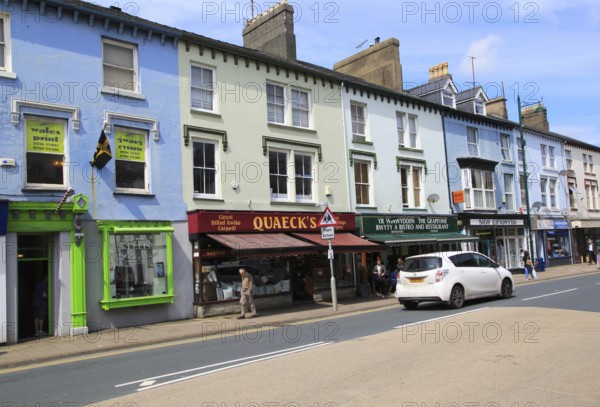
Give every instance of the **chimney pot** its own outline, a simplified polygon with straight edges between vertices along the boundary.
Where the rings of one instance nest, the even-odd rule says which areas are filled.
[[[381,43],[380,42],[380,37],[376,37],[375,40],[375,44]]]

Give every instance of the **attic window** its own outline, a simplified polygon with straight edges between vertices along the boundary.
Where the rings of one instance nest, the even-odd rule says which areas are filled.
[[[454,108],[455,106],[455,94],[452,92],[448,90],[442,90],[442,101],[443,105],[448,106]]]
[[[475,99],[474,102],[474,110],[475,114],[485,115],[485,106],[482,100],[478,99]]]

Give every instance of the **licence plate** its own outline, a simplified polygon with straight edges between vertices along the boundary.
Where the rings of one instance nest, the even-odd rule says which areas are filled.
[[[426,280],[425,279],[424,277],[420,278],[410,278],[408,279],[410,283],[422,283]]]

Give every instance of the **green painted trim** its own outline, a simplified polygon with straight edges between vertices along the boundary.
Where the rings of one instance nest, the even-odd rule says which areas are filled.
[[[401,168],[403,163],[414,163],[418,164],[423,165],[423,169],[426,175],[427,173],[427,167],[426,162],[425,160],[413,158],[403,157],[396,156],[396,160],[397,172],[400,172],[400,168]]]
[[[222,147],[224,152],[227,152],[228,146],[228,139],[227,132],[222,130],[212,129],[207,128],[184,125],[183,129],[185,134],[183,135],[184,141],[184,146],[188,147],[190,142],[190,132],[206,133],[212,135],[220,136],[222,139]]]
[[[352,138],[352,143],[357,144],[369,145],[373,145],[375,144],[371,141],[361,140]]]
[[[75,233],[73,230],[70,234],[71,268],[71,324],[72,328],[81,328],[87,326],[86,294],[85,273],[86,268],[85,259],[85,237],[81,238],[78,246],[75,242]]]
[[[48,255],[47,259],[47,271],[48,269],[47,278],[47,287],[48,299],[47,297],[48,305],[48,318],[46,330],[50,336],[51,332],[49,328],[53,326],[53,297],[52,292],[53,284],[52,286],[53,274],[53,270],[52,266],[53,264],[52,249],[52,245],[51,238],[46,239],[48,244],[47,251]]]
[[[126,227],[125,228],[119,227],[114,227],[111,232],[115,234],[138,233],[143,233],[147,234],[152,233],[170,233],[174,232],[174,228],[170,227],[146,227],[148,228],[140,227],[134,227],[130,228]]]
[[[398,146],[398,150],[401,151],[408,151],[418,153],[424,153],[424,150],[422,149],[413,148]]]
[[[377,157],[376,153],[350,149],[349,152],[349,162],[350,166],[353,166],[354,160],[354,155],[360,155],[365,156],[372,157],[374,165],[374,169],[377,169],[378,164]]]
[[[131,298],[116,300],[109,300],[111,301],[103,300],[99,302],[104,310],[132,307],[161,304],[174,303],[174,295],[160,295],[162,296],[141,297],[135,298]]]
[[[173,253],[172,234],[175,230],[168,221],[147,222],[131,221],[98,221],[97,223],[102,235],[103,244],[102,245],[103,250],[102,255],[103,265],[104,291],[103,300],[100,301],[101,307],[105,310],[149,305],[173,303],[174,299],[173,274]],[[115,300],[111,298],[110,291],[110,272],[109,267],[110,263],[109,240],[111,234],[126,234],[128,233],[150,234],[159,233],[166,233],[167,277],[167,294],[121,299]]]
[[[62,206],[60,211],[56,213],[58,202],[9,202],[9,215],[7,227],[7,231],[11,233],[28,232],[36,233],[53,232],[65,232],[74,230],[73,221],[74,217],[73,208],[73,203],[66,203]]]
[[[428,211],[427,208],[403,208],[402,211],[405,212],[426,212]]]

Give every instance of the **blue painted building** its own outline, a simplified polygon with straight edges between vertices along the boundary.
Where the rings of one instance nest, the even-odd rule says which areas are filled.
[[[1,169],[0,200],[8,200],[7,232],[0,242],[6,249],[6,261],[0,264],[0,342],[14,342],[43,331],[52,335],[64,335],[117,326],[140,324],[193,317],[193,291],[189,280],[191,263],[186,220],[186,207],[182,199],[178,57],[178,31],[128,14],[116,8],[104,8],[82,2],[60,1],[7,1],[0,16],[2,27],[0,70],[0,133]],[[48,314],[41,326],[33,326],[32,293],[46,275]],[[93,167],[90,163],[99,144],[104,152],[98,156]],[[106,157],[111,158],[101,170]]]

